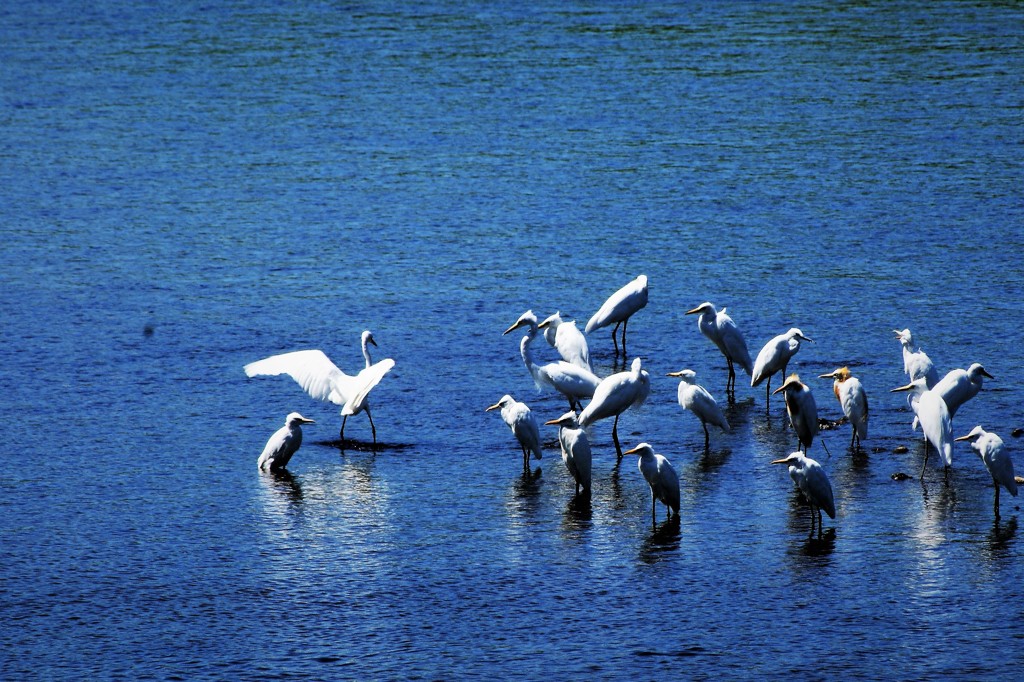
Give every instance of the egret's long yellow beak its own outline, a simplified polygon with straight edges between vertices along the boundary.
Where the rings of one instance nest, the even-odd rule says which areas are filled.
[[[779,459],[771,461],[770,464],[787,464],[789,463],[788,456],[787,458]]]
[[[971,436],[970,434],[960,437],[954,439],[954,441],[965,441],[970,440]]]
[[[666,376],[671,377],[678,377],[682,376],[683,370],[666,374]]]
[[[623,452],[623,455],[632,454],[636,454],[640,448],[636,447],[638,448],[633,448],[629,450]]]
[[[786,387],[787,383],[786,385],[785,383],[772,392],[772,396],[778,393],[783,391]]]
[[[523,322],[517,322],[511,326],[503,332],[503,335],[506,335],[511,332],[518,328],[524,324]]]
[[[501,407],[500,403],[489,406],[484,410],[487,411],[491,411],[497,409]]]
[[[545,421],[544,424],[547,425],[560,425],[562,421],[561,419],[552,419],[554,420]]]
[[[700,307],[686,311],[686,315],[694,314],[698,313],[702,311],[702,310],[703,309]]]
[[[890,392],[898,392],[911,390],[915,387],[913,384],[909,384],[907,385],[892,389],[891,390]]]
[[[819,375],[819,378],[835,378],[836,374],[836,370],[834,372],[826,374]]]

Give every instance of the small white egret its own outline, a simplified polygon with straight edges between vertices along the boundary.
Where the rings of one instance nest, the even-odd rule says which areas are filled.
[[[835,519],[835,506],[832,488],[829,479],[821,466],[817,461],[806,456],[797,450],[785,458],[772,461],[771,464],[786,464],[791,478],[796,484],[810,504],[811,516],[811,532],[813,536],[815,525],[815,516],[817,519],[819,538],[822,532],[822,523],[821,510],[825,511],[831,519]]]
[[[985,431],[979,424],[967,435],[953,439],[957,441],[969,441],[971,446],[981,459],[992,478],[995,490],[994,507],[995,517],[999,517],[999,508],[1000,486],[1005,487],[1012,496],[1016,497],[1018,492],[1018,486],[1015,478],[1013,464],[1008,452],[1004,448],[1004,443],[997,434]]]
[[[858,378],[852,376],[848,367],[841,367],[828,374],[819,375],[820,378],[832,378],[834,392],[844,414],[851,423],[852,431],[850,447],[854,447],[854,441],[859,446],[862,440],[867,438],[868,414],[868,403],[866,391]]]
[[[791,423],[798,436],[799,441],[798,446],[802,444],[805,454],[819,430],[819,425],[815,400],[808,386],[802,383],[798,375],[794,373],[788,376],[783,384],[774,393],[783,392],[788,415]]]
[[[674,511],[678,517],[680,505],[680,492],[678,475],[667,458],[654,452],[652,446],[644,442],[622,454],[635,454],[639,455],[638,468],[650,486],[652,497],[652,522],[656,522],[656,503],[660,501],[666,505],[669,519]]]
[[[576,412],[569,411],[557,419],[546,421],[545,425],[555,425],[559,426],[558,438],[560,443],[563,462],[576,484],[576,496],[580,494],[581,486],[584,493],[589,495],[591,490],[592,476],[592,454],[588,438],[585,431],[579,425]]]
[[[522,450],[524,470],[529,468],[530,452],[536,460],[542,458],[540,435],[538,423],[529,407],[524,403],[516,401],[510,396],[506,394],[495,404],[487,407],[485,411],[500,409],[501,418],[509,427],[519,443]]]
[[[620,353],[616,336],[619,325],[622,324],[622,356],[626,358],[626,328],[629,318],[648,304],[648,278],[644,275],[640,275],[635,279],[631,281],[609,297],[596,313],[591,317],[585,328],[586,334],[611,324],[615,324],[612,334],[616,357]]]
[[[558,361],[541,365],[536,364],[533,360],[531,346],[538,332],[537,318],[531,311],[527,311],[514,324],[504,331],[503,336],[521,327],[526,327],[526,334],[521,341],[520,348],[523,361],[538,388],[548,386],[563,394],[569,401],[570,409],[575,409],[582,399],[592,397],[601,379],[585,368],[563,361]]]
[[[575,320],[563,321],[559,310],[538,324],[538,328],[543,330],[544,336],[547,342],[556,349],[563,360],[592,372],[589,356],[589,350],[586,338],[576,325]]]
[[[361,343],[365,366],[356,376],[350,376],[342,371],[320,350],[303,350],[273,356],[245,365],[244,370],[248,377],[288,374],[314,399],[329,401],[342,407],[340,414],[343,418],[339,439],[344,443],[344,430],[347,417],[365,411],[370,422],[375,447],[376,433],[369,406],[368,397],[370,392],[395,365],[395,360],[388,358],[372,364],[368,345],[377,345],[369,330],[362,332]]]
[[[967,370],[961,369],[955,369],[946,374],[933,388],[943,399],[949,411],[951,420],[960,407],[968,400],[974,397],[982,388],[984,377],[993,378],[980,363],[973,363]]]
[[[904,364],[904,370],[910,381],[920,378],[926,378],[926,389],[932,389],[939,379],[937,371],[931,359],[923,350],[913,351],[913,338],[909,329],[893,330],[901,344]]]
[[[696,384],[696,374],[693,370],[686,369],[667,374],[667,376],[680,378],[677,394],[679,404],[685,410],[689,410],[700,419],[705,435],[705,449],[709,448],[709,434],[707,423],[717,426],[725,432],[730,432],[730,427],[722,410],[712,395],[702,386]]]
[[[594,393],[593,398],[579,415],[579,425],[584,428],[601,419],[611,416],[615,417],[612,434],[618,457],[622,458],[623,454],[617,434],[617,425],[619,417],[629,407],[642,405],[650,393],[650,379],[648,373],[641,369],[641,358],[634,358],[630,370],[613,374],[601,381]]]
[[[303,436],[300,425],[316,423],[311,419],[307,419],[295,411],[287,415],[284,426],[277,430],[268,440],[258,460],[258,468],[265,471],[277,471],[286,467],[292,457],[301,445]]]
[[[763,381],[767,379],[766,394],[766,401],[770,400],[771,391],[770,387],[772,375],[778,372],[785,376],[788,363],[800,348],[800,340],[813,341],[804,335],[799,328],[791,328],[788,332],[775,337],[766,344],[757,355],[751,377],[751,387],[757,386]]]
[[[698,327],[701,332],[718,347],[720,351],[727,361],[728,368],[727,393],[735,393],[735,374],[734,363],[738,363],[749,376],[753,374],[753,364],[744,339],[735,323],[727,313],[725,308],[717,312],[715,306],[708,301],[699,306],[686,312],[685,315],[699,314]]]
[[[892,390],[893,392],[910,391],[916,392],[918,398],[912,404],[925,436],[925,456],[920,477],[922,481],[929,454],[929,443],[936,449],[943,461],[946,475],[952,463],[952,427],[950,414],[945,402],[935,389],[927,390],[925,377],[920,377],[909,384]]]

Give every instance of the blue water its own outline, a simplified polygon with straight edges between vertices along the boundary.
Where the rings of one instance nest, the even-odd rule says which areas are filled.
[[[1024,650],[1024,553],[1019,536],[1020,502],[1003,493],[1000,520],[993,519],[991,482],[974,453],[959,442],[948,482],[933,460],[924,482],[891,480],[891,473],[918,473],[924,453],[902,396],[887,391],[905,382],[895,328],[909,327],[942,372],[981,361],[995,378],[956,415],[955,436],[980,423],[1004,438],[1020,474],[1024,390],[1019,388],[1024,290],[1024,9],[1017,3],[934,2],[775,3],[266,3],[10,3],[0,8],[0,272],[0,407],[9,427],[0,492],[0,676],[4,679],[559,679],[582,678],[1015,679]],[[535,389],[518,355],[518,334],[500,335],[526,309],[585,321],[614,290],[642,272],[650,277],[650,304],[630,323],[630,354],[641,356],[654,384],[648,404],[619,421],[624,445],[647,441],[674,463],[683,483],[680,524],[651,523],[648,491],[631,456],[617,466],[607,421],[594,426],[594,494],[590,505],[576,503],[551,429],[542,461],[526,475],[508,428],[484,408],[510,392],[547,420],[565,411],[564,398]],[[730,434],[714,433],[707,455],[698,421],[678,408],[671,372],[687,366],[724,403],[725,363],[684,312],[705,300],[728,307],[753,351],[793,325],[810,337],[791,365],[812,387],[823,417],[840,416],[824,373],[847,363],[868,389],[872,413],[865,453],[850,454],[844,426],[810,448],[831,477],[839,512],[823,539],[808,540],[808,516],[784,470],[767,464],[794,448],[781,404],[739,381]],[[288,378],[246,379],[243,364],[288,349],[321,348],[348,372],[360,368],[359,333],[368,327],[396,366],[371,396],[381,448],[374,454],[364,415],[348,420],[349,447],[338,448],[338,409],[309,400]],[[261,475],[254,464],[267,438],[293,409],[316,420],[285,476]],[[596,371],[603,376],[616,368],[608,331],[589,337]]]

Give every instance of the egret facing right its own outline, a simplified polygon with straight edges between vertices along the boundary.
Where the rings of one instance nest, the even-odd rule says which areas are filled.
[[[776,389],[775,393],[783,392],[788,415],[791,423],[798,436],[799,444],[803,446],[805,453],[813,441],[814,436],[818,434],[819,426],[816,403],[808,386],[801,382],[797,374],[791,374],[782,386]]]
[[[818,462],[797,451],[785,458],[772,461],[771,464],[787,464],[790,477],[795,482],[810,504],[811,514],[811,535],[813,535],[815,526],[815,517],[817,518],[819,538],[822,532],[822,523],[821,510],[825,511],[831,519],[835,519],[835,507],[833,493],[829,479]]]
[[[766,394],[766,402],[770,400],[771,392],[770,388],[771,376],[779,371],[785,376],[788,363],[800,348],[800,340],[813,341],[803,335],[799,328],[791,328],[788,332],[775,337],[762,348],[755,361],[751,381],[751,387],[755,387],[767,379]]]
[[[1018,487],[1014,474],[1013,464],[1008,452],[1004,448],[1003,440],[994,433],[986,432],[979,424],[967,435],[953,439],[957,441],[969,441],[972,448],[978,454],[992,478],[995,490],[994,507],[995,518],[999,518],[999,506],[1000,486],[1005,487],[1012,496],[1017,497]]]
[[[722,410],[718,403],[704,387],[697,384],[695,379],[696,373],[688,368],[677,372],[669,373],[667,376],[680,378],[677,394],[679,403],[681,407],[694,413],[701,421],[705,436],[705,449],[709,448],[709,434],[707,423],[717,426],[724,432],[730,432],[730,427]]]
[[[980,363],[973,363],[967,370],[955,369],[946,374],[933,388],[943,399],[947,406],[952,420],[961,405],[973,397],[981,390],[984,381],[983,377],[994,378]]]
[[[545,422],[546,425],[555,425],[559,426],[558,436],[561,448],[563,462],[576,484],[576,496],[580,494],[581,486],[585,494],[590,495],[592,476],[592,455],[590,445],[585,431],[580,428],[575,411],[569,411],[557,419]]]
[[[626,328],[629,319],[633,314],[647,305],[648,299],[648,280],[645,274],[637,277],[610,296],[597,312],[590,319],[585,328],[586,334],[611,324],[615,324],[612,334],[616,357],[620,353],[616,336],[619,325],[623,325],[622,336],[622,356],[626,358]]]
[[[708,301],[699,306],[686,312],[685,315],[699,314],[698,327],[701,332],[718,347],[720,351],[727,361],[728,368],[727,393],[735,393],[735,374],[734,363],[738,363],[749,376],[753,374],[753,365],[744,339],[735,323],[727,313],[725,307],[720,311],[716,311],[715,306]]]
[[[666,505],[668,512],[668,518],[671,518],[673,510],[678,516],[680,505],[680,495],[678,475],[667,458],[659,454],[654,453],[652,446],[647,443],[642,443],[622,454],[639,454],[638,468],[650,486],[652,497],[652,522],[656,522],[656,502],[660,501]]]
[[[278,430],[271,436],[258,460],[258,468],[265,471],[276,471],[284,469],[301,444],[302,436],[301,424],[315,424],[314,420],[308,419],[295,411],[287,415],[285,425]]]
[[[538,424],[529,407],[524,403],[515,401],[510,395],[505,394],[497,403],[486,408],[485,412],[500,409],[501,418],[509,426],[521,447],[523,458],[524,469],[529,469],[529,460],[531,451],[536,459],[542,459],[541,444]]]

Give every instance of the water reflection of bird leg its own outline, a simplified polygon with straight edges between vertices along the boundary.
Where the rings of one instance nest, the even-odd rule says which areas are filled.
[[[613,425],[613,429],[612,434],[614,443],[616,448],[618,459],[621,460],[623,456],[623,454],[619,440],[617,434],[617,424],[619,416],[620,415],[616,415]]]

